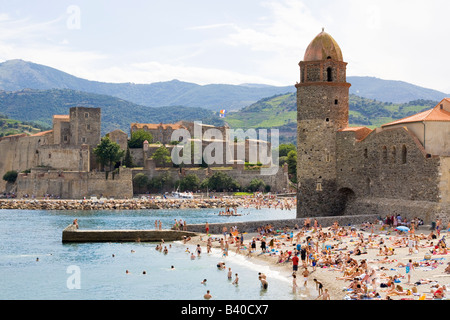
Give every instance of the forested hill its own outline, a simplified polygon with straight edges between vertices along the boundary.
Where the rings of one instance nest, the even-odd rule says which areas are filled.
[[[295,139],[297,119],[296,94],[292,93],[286,93],[288,94],[278,95],[261,100],[239,111],[228,114],[225,120],[233,128],[276,128],[280,129],[280,134],[290,142]],[[409,116],[434,107],[440,101],[428,100],[416,100],[406,103],[399,103],[381,102],[376,100],[364,98],[351,94],[349,97],[349,124],[352,126],[366,126],[370,128],[378,127],[386,123]]]
[[[194,108],[182,106],[148,107],[135,104],[128,101],[106,95],[95,94],[66,89],[40,90],[35,90],[28,89],[14,92],[0,91],[0,108],[1,112],[10,118],[25,121],[32,121],[45,127],[52,125],[52,116],[56,114],[68,114],[70,107],[80,106],[87,107],[97,107],[101,108],[102,118],[102,133],[105,134],[113,130],[118,129],[129,132],[131,122],[152,123],[173,123],[181,120],[192,121],[201,121],[205,123],[216,125],[222,125],[223,121],[217,114],[212,111],[199,108]]]

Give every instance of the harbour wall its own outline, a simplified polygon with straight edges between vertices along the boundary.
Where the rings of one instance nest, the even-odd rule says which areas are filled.
[[[62,233],[62,243],[77,242],[149,242],[174,241],[183,240],[184,237],[191,237],[197,234],[193,232],[170,230],[79,230],[74,225],[70,225],[64,229]]]
[[[306,218],[300,218],[296,219],[272,220],[255,221],[222,223],[209,223],[209,233],[214,234],[221,234],[224,226],[227,227],[228,233],[232,227],[237,227],[238,231],[241,232],[253,233],[257,232],[259,228],[270,224],[275,230],[280,230],[286,227],[293,229],[296,225],[301,229],[304,225]],[[319,225],[323,227],[330,227],[335,221],[341,226],[356,225],[368,222],[374,222],[378,221],[379,215],[354,215],[352,216],[339,216],[317,217],[310,217],[311,224],[309,225],[313,226],[314,219],[316,219]],[[205,224],[188,224],[187,229],[188,231],[200,233],[205,233]]]

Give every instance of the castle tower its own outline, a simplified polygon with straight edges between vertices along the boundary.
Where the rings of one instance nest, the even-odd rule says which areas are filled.
[[[339,198],[336,181],[336,135],[338,130],[348,127],[349,95],[350,84],[346,82],[346,67],[347,63],[343,61],[342,53],[336,41],[328,34],[322,30],[309,45],[305,53],[303,61],[299,62],[300,70],[300,83],[296,83],[297,93],[297,178],[298,184],[297,203],[297,218],[312,216],[328,216],[340,214],[338,207]]]
[[[72,145],[79,145],[86,144],[93,148],[94,148],[100,143],[101,137],[101,108],[75,107],[70,107],[70,132],[72,136],[70,140]]]

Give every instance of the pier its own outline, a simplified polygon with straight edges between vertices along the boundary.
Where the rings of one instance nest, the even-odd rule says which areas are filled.
[[[192,237],[198,234],[194,232],[171,230],[81,230],[76,228],[76,226],[71,224],[62,231],[62,243],[103,242],[161,242],[162,240],[167,241],[177,241],[182,240],[186,237]]]

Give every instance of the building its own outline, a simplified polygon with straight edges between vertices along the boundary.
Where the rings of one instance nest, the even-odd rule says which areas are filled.
[[[0,180],[0,189],[9,192],[14,192],[19,196],[27,195],[41,197],[45,195],[51,195],[62,198],[80,198],[103,194],[115,197],[132,197],[131,170],[121,170],[118,175],[107,177],[104,172],[97,172],[97,162],[92,150],[101,142],[101,108],[71,107],[68,115],[53,115],[53,129],[28,136],[24,134],[0,138],[0,175],[13,170],[19,172],[18,178],[15,185],[7,185],[5,181]],[[119,137],[120,133],[112,132],[113,137]]]
[[[296,84],[298,121],[297,126],[297,152],[298,198],[297,217],[318,216],[336,216],[350,214],[377,214],[382,216],[399,214],[403,217],[421,217],[429,221],[438,217],[448,221],[450,210],[450,99],[444,99],[435,108],[401,120],[386,124],[374,130],[364,127],[348,127],[349,103],[349,89],[351,85],[346,80],[346,72],[347,64],[337,43],[328,33],[322,31],[309,45],[300,64],[300,82]]]

